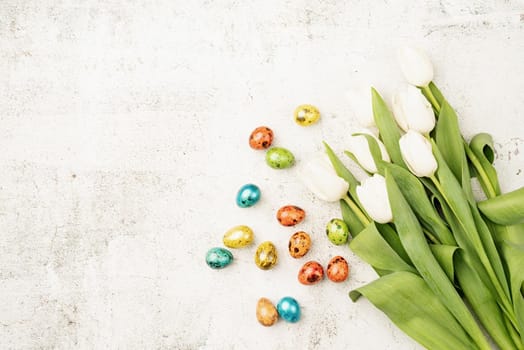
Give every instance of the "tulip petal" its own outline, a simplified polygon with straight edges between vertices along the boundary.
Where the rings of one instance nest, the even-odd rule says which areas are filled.
[[[421,87],[427,86],[433,79],[434,72],[432,64],[425,52],[415,47],[403,47],[398,50],[397,57],[401,69],[406,79],[410,84]]]

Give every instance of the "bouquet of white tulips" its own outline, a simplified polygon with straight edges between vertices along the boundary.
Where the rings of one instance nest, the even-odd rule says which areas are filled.
[[[360,183],[326,143],[326,152],[332,164],[316,159],[305,166],[307,186],[323,200],[340,201],[342,215],[353,236],[349,246],[359,257],[371,265],[380,278],[349,293],[355,302],[362,294],[388,316],[399,328],[428,349],[490,349],[493,342],[501,349],[524,349],[524,188],[505,194],[501,194],[496,171],[492,164],[495,155],[489,134],[478,134],[467,142],[461,134],[456,114],[433,82],[433,66],[424,53],[415,48],[406,48],[399,51],[400,66],[409,84],[392,99],[392,113],[378,92],[372,88],[370,95],[352,93],[350,97],[368,98],[369,107],[358,108],[366,125],[378,129],[378,134],[365,129],[349,137],[347,154],[371,176]],[[478,179],[486,198],[478,203],[473,196],[471,177]],[[353,101],[354,105],[361,105],[363,101]],[[371,110],[373,125],[368,121]]]

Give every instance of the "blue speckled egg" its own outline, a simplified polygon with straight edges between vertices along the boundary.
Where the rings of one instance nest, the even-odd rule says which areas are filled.
[[[236,198],[236,202],[239,207],[244,208],[250,207],[256,204],[260,200],[261,194],[259,187],[253,184],[247,184],[242,186],[238,192]]]
[[[295,323],[300,319],[301,314],[299,305],[297,301],[293,298],[289,296],[285,296],[279,301],[277,305],[277,311],[281,318],[288,322]]]
[[[233,257],[232,253],[228,250],[224,248],[220,247],[214,247],[209,250],[206,255],[206,262],[208,266],[214,269],[221,269],[229,265],[233,261]]]

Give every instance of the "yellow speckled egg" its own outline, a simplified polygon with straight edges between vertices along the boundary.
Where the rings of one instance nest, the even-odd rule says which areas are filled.
[[[267,327],[271,326],[277,322],[279,316],[276,308],[270,300],[266,298],[260,298],[257,304],[256,311],[256,317],[260,324]]]
[[[241,225],[230,228],[224,235],[223,238],[223,242],[226,247],[233,248],[241,248],[245,247],[249,245],[253,242],[254,236],[253,230],[249,227],[244,225]]]
[[[277,262],[277,251],[275,245],[269,241],[265,241],[258,246],[255,255],[255,262],[257,266],[261,269],[266,270],[271,269]]]
[[[308,126],[318,121],[320,117],[320,112],[314,105],[305,104],[297,107],[294,112],[294,119],[297,124],[301,126]]]

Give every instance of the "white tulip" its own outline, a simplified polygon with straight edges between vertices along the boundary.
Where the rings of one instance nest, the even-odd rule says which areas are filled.
[[[394,116],[398,124],[404,131],[413,130],[417,131],[423,134],[429,133],[435,127],[435,116],[431,105],[424,96],[419,89],[411,85],[407,85],[392,96],[392,107]]]
[[[438,167],[438,165],[432,151],[432,145],[423,135],[415,131],[411,130],[400,138],[399,143],[402,156],[406,164],[412,173],[419,177],[430,177],[434,174]]]
[[[392,221],[393,217],[391,207],[389,200],[385,178],[377,173],[372,176],[362,181],[360,185],[356,187],[357,195],[360,202],[369,216],[375,221],[379,223],[387,223]]]
[[[368,142],[365,136],[361,135],[350,136],[348,142],[348,151],[352,153],[356,158],[362,167],[369,172],[374,173],[378,171],[370,150]],[[387,162],[390,162],[390,158],[388,153],[384,145],[371,130],[367,129],[360,129],[357,133],[370,135],[374,138],[380,148],[382,159]]]
[[[425,52],[417,48],[411,47],[402,47],[397,52],[397,58],[401,69],[406,79],[410,84],[421,87],[427,87],[433,79],[434,73],[432,64]]]
[[[346,97],[350,107],[358,121],[361,126],[366,127],[370,127],[375,125],[374,117],[373,113],[371,93],[371,87],[367,86],[365,87],[360,87],[351,89],[346,92]]]
[[[338,201],[346,195],[349,188],[349,184],[345,180],[338,176],[329,159],[326,155],[320,154],[315,156],[299,168],[298,173],[301,180],[308,189],[316,195],[319,199],[330,202]]]

